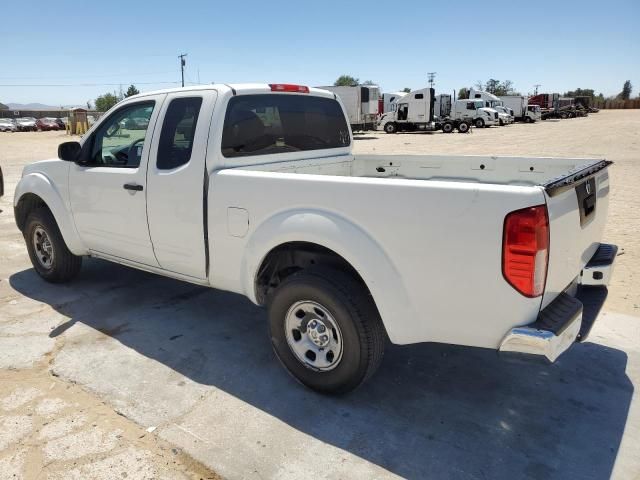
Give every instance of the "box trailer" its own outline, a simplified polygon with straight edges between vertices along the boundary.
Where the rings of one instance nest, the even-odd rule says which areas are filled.
[[[375,129],[377,119],[379,111],[378,101],[380,96],[380,90],[378,86],[370,85],[358,85],[356,86],[324,86],[316,87],[333,92],[333,93],[338,96],[345,108],[352,131],[367,130],[371,130]]]

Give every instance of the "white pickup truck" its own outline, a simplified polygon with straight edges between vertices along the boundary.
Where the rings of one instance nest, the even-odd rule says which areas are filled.
[[[442,342],[538,355],[551,361],[588,332],[591,322],[583,321],[581,301],[610,279],[616,247],[601,244],[609,198],[608,161],[577,159],[407,155],[353,155],[353,140],[341,103],[333,93],[291,84],[244,84],[173,89],[129,97],[108,111],[79,142],[61,143],[57,158],[26,166],[15,194],[15,219],[24,236],[33,267],[48,282],[67,282],[78,274],[83,256],[97,257],[177,279],[242,294],[256,304],[268,306],[271,342],[280,361],[295,378],[315,390],[337,393],[353,389],[374,373],[382,358],[385,343]]]

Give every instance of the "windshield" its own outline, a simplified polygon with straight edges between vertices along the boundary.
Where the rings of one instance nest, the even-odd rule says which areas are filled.
[[[476,109],[483,108],[484,106],[484,102],[482,101],[475,101],[474,104],[476,108]]]
[[[495,107],[502,106],[503,106],[503,102],[499,100],[494,100],[492,101],[491,102],[491,106],[495,108]]]
[[[225,157],[233,157],[346,147],[350,145],[350,134],[342,108],[336,99],[302,95],[274,94],[258,94],[233,97],[229,102],[225,118],[222,142],[222,152]]]

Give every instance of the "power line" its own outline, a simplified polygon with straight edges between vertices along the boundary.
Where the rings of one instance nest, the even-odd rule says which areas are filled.
[[[430,88],[433,88],[435,76],[437,72],[429,72],[427,73],[428,77],[428,82],[430,86]]]

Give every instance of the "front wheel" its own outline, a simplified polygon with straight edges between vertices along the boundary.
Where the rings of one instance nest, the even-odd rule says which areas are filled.
[[[397,131],[397,127],[395,123],[391,122],[384,124],[384,131],[389,134],[395,133]]]
[[[68,249],[53,216],[50,211],[44,208],[40,208],[30,213],[27,219],[23,233],[32,265],[36,271],[44,280],[54,283],[61,283],[69,281],[77,275],[81,267],[82,257],[72,254]]]
[[[385,338],[384,328],[376,308],[365,286],[350,276],[336,270],[317,268],[295,273],[283,281],[269,298],[269,315],[271,339],[275,353],[288,372],[304,385],[322,393],[344,393],[356,388],[374,373],[382,360]]]
[[[477,128],[483,128],[485,125],[485,123],[483,119],[481,118],[477,118],[474,123]]]

